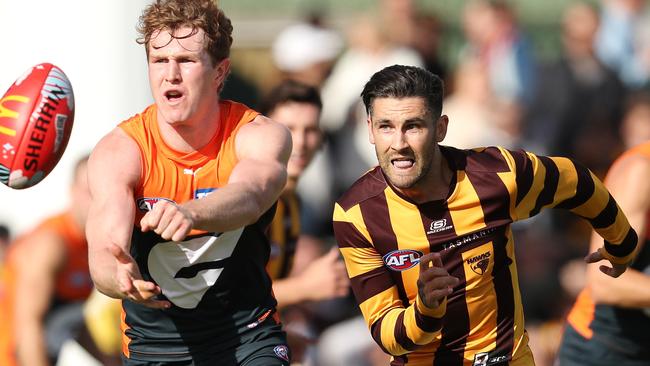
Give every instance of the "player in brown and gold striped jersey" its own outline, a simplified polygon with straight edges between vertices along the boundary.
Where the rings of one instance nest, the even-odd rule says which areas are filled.
[[[587,257],[588,263],[608,259],[612,267],[603,266],[603,272],[615,277],[623,273],[632,259],[637,239],[626,218],[602,183],[585,168],[567,158],[538,156],[524,151],[510,151],[497,147],[463,150],[437,145],[445,138],[448,116],[441,115],[443,86],[438,77],[420,68],[394,65],[375,73],[361,93],[367,110],[370,142],[374,145],[380,165],[364,175],[335,203],[334,228],[338,244],[344,257],[354,293],[374,339],[388,353],[394,355],[391,365],[534,365],[525,330],[517,273],[511,223],[535,215],[545,208],[563,208],[585,218],[605,240],[601,248]]]

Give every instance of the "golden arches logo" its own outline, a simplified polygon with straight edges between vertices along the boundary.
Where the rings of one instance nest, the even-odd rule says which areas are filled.
[[[19,117],[19,113],[8,108],[4,108],[4,103],[9,101],[13,101],[21,103],[29,103],[30,99],[28,97],[19,95],[8,95],[0,99],[0,118],[8,118],[15,119]],[[8,127],[0,126],[0,134],[4,134],[10,136],[16,136],[16,131]]]

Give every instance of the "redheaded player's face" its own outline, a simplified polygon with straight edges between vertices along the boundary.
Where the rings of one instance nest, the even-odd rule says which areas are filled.
[[[429,112],[425,99],[420,97],[409,97],[405,98],[378,98],[373,101],[372,115],[368,119],[370,142],[375,145],[376,154],[381,168],[392,185],[401,190],[414,190],[425,189],[425,182],[433,180],[431,175],[438,173],[431,171],[434,155],[437,150],[437,142],[442,141],[446,132],[446,117],[444,116],[435,121],[433,115]]]
[[[294,188],[299,178],[307,167],[320,146],[322,134],[318,124],[320,113],[320,109],[316,106],[309,103],[287,102],[277,106],[269,115],[270,118],[285,125],[291,132],[293,144],[292,151],[287,167],[288,177],[287,188]]]
[[[209,118],[218,103],[218,90],[227,74],[229,63],[228,59],[221,61],[218,65],[213,65],[209,55],[205,49],[205,32],[200,29],[193,34],[191,27],[182,27],[172,33],[166,29],[154,33],[149,43],[149,56],[148,65],[150,85],[154,99],[158,108],[158,115],[164,122],[174,125],[203,118]]]

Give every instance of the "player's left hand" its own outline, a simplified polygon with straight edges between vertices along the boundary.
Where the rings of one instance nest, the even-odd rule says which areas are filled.
[[[625,272],[629,265],[630,264],[617,264],[610,262],[611,267],[604,265],[599,266],[600,271],[609,276],[616,278]],[[605,249],[601,248],[587,255],[584,259],[586,263],[595,263],[607,259],[600,251]]]
[[[189,234],[193,227],[193,221],[189,212],[178,205],[172,202],[161,200],[154,205],[152,209],[144,215],[140,222],[142,232],[152,230],[166,240],[181,241]]]

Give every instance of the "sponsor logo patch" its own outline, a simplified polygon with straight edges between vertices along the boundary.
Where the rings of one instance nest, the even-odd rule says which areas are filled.
[[[489,228],[481,231],[469,234],[446,243],[442,243],[442,247],[446,250],[452,249],[458,247],[465,245],[470,244],[478,240],[485,238],[489,235],[495,232],[498,228]]]
[[[386,266],[390,269],[394,271],[403,271],[411,268],[419,264],[420,258],[422,256],[422,252],[414,250],[396,250],[390,252],[383,256],[383,260]]]
[[[276,355],[280,358],[288,362],[289,360],[289,358],[288,347],[284,345],[277,345],[279,346],[275,346],[273,350]]]
[[[136,201],[138,207],[142,212],[146,212],[150,211],[157,202],[161,201],[165,201],[169,202],[174,203],[174,201],[166,198],[156,197],[144,197],[142,198],[138,198]]]
[[[507,361],[509,357],[503,355],[499,356],[495,356],[491,357],[489,353],[485,352],[475,354],[474,360],[472,366],[488,366],[493,365]]]
[[[430,225],[429,230],[425,233],[429,235],[433,234],[451,229],[454,225],[448,225],[447,223],[447,219],[440,219],[442,220],[437,220],[432,222]]]
[[[195,190],[194,195],[194,199],[200,199],[205,197],[215,190],[217,189],[215,188],[206,188],[202,189],[199,189]]]

